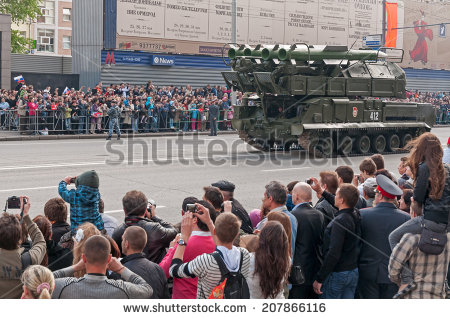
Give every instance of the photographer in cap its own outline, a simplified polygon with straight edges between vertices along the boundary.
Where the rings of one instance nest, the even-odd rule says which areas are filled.
[[[253,230],[251,221],[249,216],[247,212],[239,202],[235,198],[234,200],[234,196],[235,184],[225,180],[221,180],[217,182],[210,185],[219,188],[222,193],[224,201],[232,201],[232,213],[240,219],[242,223],[241,228],[244,232],[249,234],[253,234]]]
[[[100,231],[104,231],[104,224],[99,212],[99,201],[101,196],[99,190],[99,178],[96,171],[92,170],[84,173],[77,177],[66,177],[59,185],[58,191],[63,200],[70,204],[70,217],[71,231],[75,232],[80,225],[86,222],[94,224]],[[66,186],[71,184],[75,182],[76,189],[68,190]]]
[[[32,241],[32,246],[30,250],[24,253],[24,248],[20,248],[22,235],[22,225],[15,215],[9,214],[5,212],[0,218],[0,298],[20,298],[22,291],[22,286],[20,278],[23,271],[30,265],[39,265],[42,261],[47,251],[46,242],[41,232],[36,224],[31,220],[29,215],[30,205],[30,201],[28,197],[20,197],[20,211],[23,211],[23,219],[22,221],[25,226]],[[26,203],[24,205],[24,199],[26,199]]]

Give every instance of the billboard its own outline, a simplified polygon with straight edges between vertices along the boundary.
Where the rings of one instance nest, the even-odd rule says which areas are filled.
[[[381,33],[382,13],[382,0],[237,0],[237,42],[251,44],[298,43],[344,45],[355,48],[362,47],[362,36]],[[117,49],[142,50],[161,52],[197,54],[220,55],[224,44],[231,42],[231,4],[232,0],[117,0]]]
[[[450,70],[450,38],[446,33],[446,24],[442,25],[443,22],[447,22],[450,14],[450,4],[446,3],[430,3],[411,1],[405,1],[405,13],[403,35],[403,48],[405,52],[403,67],[438,69],[445,69]]]

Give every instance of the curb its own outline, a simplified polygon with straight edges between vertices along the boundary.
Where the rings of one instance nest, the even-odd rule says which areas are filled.
[[[0,137],[0,142],[17,141],[25,141],[48,140],[75,140],[98,139],[106,139],[107,134],[95,134],[91,135],[48,135],[26,136]],[[126,139],[132,137],[138,138],[143,137],[173,137],[182,135],[183,136],[191,136],[195,135],[204,136],[208,136],[209,132],[172,132],[168,133],[142,133],[134,135],[135,134],[121,134],[121,138]],[[218,136],[223,135],[234,135],[238,133],[235,131],[224,131],[222,132],[218,132]]]

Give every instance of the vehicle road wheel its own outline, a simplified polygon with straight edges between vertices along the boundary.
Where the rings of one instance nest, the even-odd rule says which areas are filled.
[[[356,142],[356,151],[361,154],[366,154],[370,151],[371,143],[370,139],[367,135],[363,135],[358,138]]]
[[[322,156],[328,158],[332,156],[333,154],[334,146],[333,139],[330,137],[324,137],[326,138],[321,138],[316,148]]]
[[[343,155],[346,156],[352,152],[353,146],[353,140],[350,136],[346,136],[340,140],[339,148],[339,152]]]
[[[397,151],[400,147],[400,139],[398,135],[396,134],[391,134],[388,139],[387,146],[388,151],[393,152]]]
[[[403,135],[402,140],[401,146],[404,147],[413,139],[412,135],[408,133],[407,133]]]
[[[372,148],[374,152],[378,153],[382,153],[385,151],[386,145],[386,138],[382,135],[381,134],[373,137],[372,144]]]

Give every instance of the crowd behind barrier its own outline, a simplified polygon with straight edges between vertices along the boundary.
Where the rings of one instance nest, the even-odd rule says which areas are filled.
[[[150,80],[146,85],[132,87],[126,84],[105,86],[100,82],[95,88],[81,88],[80,90],[68,89],[61,93],[56,89],[52,92],[50,86],[44,90],[34,90],[33,86],[20,83],[15,89],[10,91],[2,90],[0,97],[0,125],[3,130],[13,131],[17,130],[22,134],[92,134],[106,132],[109,126],[110,118],[108,112],[112,105],[118,105],[120,114],[118,122],[121,131],[137,133],[144,133],[164,131],[206,131],[211,129],[211,125],[216,125],[218,130],[232,130],[231,120],[233,119],[234,110],[230,100],[230,90],[225,87],[207,85],[203,88],[194,89],[190,86],[178,88],[173,86],[163,87],[154,86]],[[450,95],[445,92],[407,92],[407,98],[401,101],[409,102],[428,103],[435,105],[436,111],[436,124],[450,124]],[[211,124],[209,110],[211,105],[217,105],[219,109],[218,117],[215,122]],[[237,106],[242,102],[242,92],[237,92]]]
[[[400,159],[395,173],[386,169],[383,155],[376,154],[362,160],[358,168],[340,166],[334,171],[323,171],[305,182],[293,181],[286,186],[275,180],[260,188],[262,203],[251,203],[255,208],[249,213],[234,196],[235,184],[225,180],[214,182],[183,200],[178,224],[170,224],[157,210],[155,202],[138,190],[128,191],[122,199],[124,218],[119,221],[104,212],[104,204],[100,192],[101,178],[94,170],[75,176],[66,176],[58,185],[59,198],[49,199],[40,215],[31,220],[29,215],[31,204],[28,196],[8,200],[7,212],[0,216],[0,298],[49,299],[135,298],[212,299],[318,299],[382,299],[399,298],[439,299],[448,298],[450,251],[449,215],[450,211],[450,137],[444,150],[440,140],[431,133],[425,133],[410,143],[410,153]],[[10,205],[20,207],[19,214],[13,214]]]
[[[33,86],[20,83],[15,89],[10,91],[2,90],[0,97],[0,127],[5,130],[16,130],[24,134],[92,134],[104,132],[108,130],[110,119],[108,112],[112,106],[117,105],[119,111],[118,122],[120,129],[128,133],[143,133],[165,131],[206,131],[211,129],[210,110],[212,105],[217,106],[219,111],[214,124],[218,130],[232,130],[231,122],[234,112],[230,97],[231,91],[224,87],[207,85],[203,88],[194,89],[190,86],[178,88],[173,86],[163,87],[157,87],[150,81],[145,85],[132,87],[124,84],[105,87],[100,82],[95,88],[67,89],[61,93],[56,89],[52,92],[50,86],[44,90],[34,90]],[[241,103],[243,93],[237,92],[237,105]]]
[[[407,91],[407,96],[406,101],[409,102],[425,103],[429,103],[435,106],[436,112],[436,124],[450,124],[450,92],[424,92],[414,91],[416,92]]]

